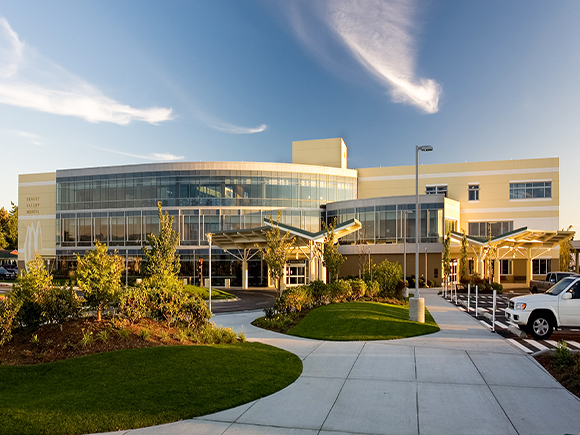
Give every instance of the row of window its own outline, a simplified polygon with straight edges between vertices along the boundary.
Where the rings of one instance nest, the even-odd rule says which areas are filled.
[[[193,176],[144,176],[144,174],[135,174],[130,178],[118,178],[96,179],[89,177],[83,180],[67,181],[57,178],[57,210],[124,208],[155,206],[159,200],[166,206],[272,206],[317,208],[324,203],[356,198],[356,179],[349,177],[330,176],[314,174],[283,173],[276,177],[238,176],[217,175],[210,177],[205,175]]]
[[[150,211],[126,211],[122,212],[65,213],[57,214],[56,225],[56,246],[61,247],[92,246],[97,239],[111,246],[143,246],[146,242],[148,234],[159,235],[159,217]],[[278,210],[169,210],[170,215],[174,216],[173,227],[180,236],[180,246],[198,246],[207,244],[205,234],[222,231],[255,228],[265,226],[264,219],[270,218],[277,219]],[[281,211],[280,222],[314,232],[321,231],[321,212],[312,210],[286,210]]]
[[[526,199],[547,198],[551,198],[551,184],[550,180],[545,182],[510,183],[509,196],[510,199]],[[436,186],[426,186],[426,194],[444,194],[447,198],[448,194],[448,185],[438,185]],[[468,201],[479,201],[479,196],[480,188],[479,184],[468,184]]]
[[[532,271],[533,275],[545,275],[551,271],[551,259],[532,259]],[[500,275],[513,275],[513,260],[509,259],[501,259],[500,262]],[[469,267],[470,273],[474,273],[474,260],[470,260]]]
[[[496,237],[503,234],[507,232],[513,231],[513,221],[496,221],[494,222],[469,222],[468,227],[468,235],[478,237],[489,237],[491,230],[491,237]]]

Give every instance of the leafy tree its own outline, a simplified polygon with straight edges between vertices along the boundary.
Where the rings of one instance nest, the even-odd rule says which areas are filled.
[[[41,323],[43,316],[43,309],[41,303],[41,295],[49,291],[53,284],[52,277],[47,270],[41,257],[37,254],[34,259],[28,261],[27,268],[18,279],[17,283],[13,287],[10,297],[20,301],[21,305],[17,318],[21,326],[36,326]]]
[[[147,240],[150,247],[144,246],[143,250],[145,257],[144,275],[149,286],[158,287],[163,285],[169,281],[176,281],[180,270],[180,258],[177,252],[177,248],[179,241],[179,233],[176,233],[173,228],[173,216],[169,216],[167,212],[163,215],[161,204],[159,201],[158,208],[160,227],[160,232],[158,237],[153,234],[147,234]]]
[[[443,265],[444,272],[446,280],[450,275],[451,273],[451,267],[450,244],[450,233],[448,232],[445,238],[444,242]]]
[[[397,262],[390,262],[386,259],[379,264],[373,266],[373,276],[375,281],[378,282],[380,288],[379,292],[380,296],[386,297],[391,296],[399,297],[403,294],[397,294],[398,287],[400,282],[403,283],[403,273],[401,264]]]
[[[323,244],[323,256],[325,267],[328,269],[330,281],[337,279],[340,268],[345,260],[344,256],[339,252],[334,230],[335,230],[335,223],[331,223],[330,225],[323,223],[326,233]]]
[[[106,309],[113,303],[121,288],[121,278],[124,268],[124,263],[122,258],[116,254],[112,255],[108,254],[106,245],[96,241],[95,248],[86,252],[84,256],[77,256],[77,262],[76,279],[79,288],[83,291],[85,299],[90,307],[97,310],[97,315],[98,321],[101,321],[102,311]]]
[[[9,212],[3,207],[0,210],[0,249],[7,249],[12,250],[18,248],[18,207],[11,202],[12,208]]]
[[[460,276],[460,280],[466,280],[468,277],[468,265],[467,246],[468,244],[466,235],[465,230],[462,230],[462,234],[461,251],[460,250],[461,255]]]
[[[267,244],[267,248],[262,249],[263,255],[267,265],[270,278],[274,281],[276,289],[281,293],[281,280],[284,275],[284,272],[287,258],[295,243],[295,238],[291,237],[288,232],[282,235],[278,224],[282,215],[279,211],[278,218],[274,226],[271,216],[270,218],[271,228],[266,232]]]
[[[570,240],[564,240],[559,243],[559,271],[569,271],[573,256],[572,253]]]

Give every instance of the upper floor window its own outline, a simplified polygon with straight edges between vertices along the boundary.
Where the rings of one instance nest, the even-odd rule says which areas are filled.
[[[439,185],[437,186],[426,186],[426,193],[427,195],[434,194],[444,194],[445,197],[447,197],[447,193],[448,189],[447,185]]]
[[[513,231],[513,221],[498,221],[494,222],[468,222],[468,234],[472,236],[481,237],[489,237],[490,231],[492,237],[496,237],[510,231]]]
[[[469,201],[479,201],[479,184],[468,185],[468,197]]]
[[[547,181],[545,182],[536,182],[514,183],[510,183],[510,199],[523,199],[546,198],[551,198],[551,181]]]

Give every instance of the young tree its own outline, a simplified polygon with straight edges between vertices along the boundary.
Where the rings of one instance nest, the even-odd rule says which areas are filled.
[[[573,256],[572,253],[570,240],[566,240],[559,243],[559,271],[569,271]]]
[[[177,281],[177,277],[180,271],[180,258],[177,252],[177,248],[179,241],[179,234],[173,230],[173,216],[169,216],[167,212],[163,215],[161,204],[159,201],[158,206],[158,210],[160,225],[160,232],[158,237],[152,234],[147,234],[147,240],[150,247],[144,246],[143,250],[145,258],[144,274],[149,285],[156,287],[164,285],[170,281]]]
[[[344,256],[339,252],[336,238],[334,230],[335,230],[335,223],[331,223],[330,225],[323,223],[326,233],[323,244],[323,252],[324,266],[328,269],[330,281],[337,279],[340,268],[345,260]]]
[[[279,211],[278,218],[274,226],[271,216],[270,218],[271,228],[266,232],[267,244],[267,248],[262,250],[264,259],[268,267],[268,271],[270,278],[274,281],[276,289],[281,293],[281,280],[283,276],[287,258],[295,243],[295,238],[291,237],[289,233],[285,233],[282,237],[278,223],[280,222],[281,214]]]
[[[451,273],[451,268],[450,245],[450,233],[448,232],[444,240],[443,266],[444,273],[445,275],[445,279],[448,279]]]
[[[3,206],[0,210],[0,249],[5,249],[12,250],[18,248],[18,207],[11,201],[12,209],[8,212]]]
[[[35,258],[28,261],[27,268],[18,279],[17,283],[13,287],[10,297],[20,301],[20,307],[17,319],[21,326],[36,326],[41,323],[43,311],[41,301],[42,295],[50,290],[53,284],[52,277],[46,269],[43,259],[37,254]]]
[[[461,252],[460,250],[461,255],[460,276],[460,280],[466,280],[468,277],[468,263],[467,248],[468,244],[466,234],[463,229],[462,233]]]
[[[84,256],[77,256],[77,263],[76,278],[78,286],[84,293],[84,297],[91,308],[97,310],[97,315],[98,321],[101,321],[102,315],[102,311],[108,308],[114,301],[121,289],[121,278],[124,268],[123,259],[115,253],[114,255],[107,254],[107,246],[96,240],[95,248],[86,252]]]

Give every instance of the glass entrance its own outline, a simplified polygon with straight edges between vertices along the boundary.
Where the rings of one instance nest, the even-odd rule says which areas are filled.
[[[302,262],[300,263],[290,263],[286,265],[286,286],[293,286],[302,285],[306,284],[306,263]]]

